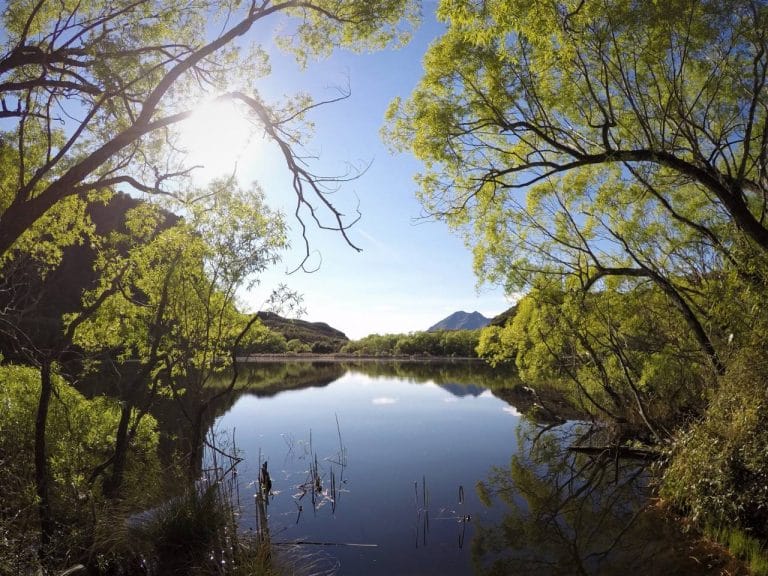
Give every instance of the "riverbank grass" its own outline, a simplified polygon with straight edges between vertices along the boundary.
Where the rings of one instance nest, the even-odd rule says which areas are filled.
[[[273,566],[270,542],[261,540],[257,535],[243,534],[238,528],[236,507],[230,494],[219,484],[214,483],[203,488],[191,489],[181,496],[173,499],[152,511],[151,517],[131,528],[129,536],[131,549],[140,556],[140,563],[147,574],[159,576],[195,574],[201,576],[276,576],[280,573]],[[122,554],[123,570],[125,565],[126,554]]]
[[[706,535],[727,548],[735,556],[747,564],[752,576],[768,576],[768,551],[764,543],[740,529],[726,526],[717,526],[707,525],[704,530]]]

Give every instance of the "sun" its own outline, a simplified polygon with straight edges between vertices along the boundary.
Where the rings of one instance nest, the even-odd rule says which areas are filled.
[[[231,176],[240,164],[257,152],[258,145],[264,140],[259,127],[250,119],[246,110],[235,102],[218,100],[200,105],[191,117],[181,125],[179,146],[186,155],[188,165],[200,166],[193,173],[196,178],[204,181],[223,176]]]

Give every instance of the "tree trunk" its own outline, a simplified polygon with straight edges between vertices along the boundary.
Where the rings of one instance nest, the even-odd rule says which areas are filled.
[[[106,496],[111,499],[118,497],[122,485],[129,444],[129,426],[133,408],[128,401],[121,402],[121,416],[116,435],[114,457],[112,465],[112,474],[106,483],[104,491]]]
[[[48,479],[48,466],[46,450],[46,430],[50,401],[52,393],[51,363],[49,359],[44,359],[40,367],[41,387],[35,425],[35,441],[34,454],[36,491],[38,499],[38,508],[40,524],[40,548],[39,554],[42,560],[47,556],[54,530],[54,526],[50,502]]]
[[[190,458],[188,471],[190,480],[193,481],[197,480],[200,475],[202,469],[203,447],[204,439],[203,420],[207,405],[203,405],[196,413],[192,427],[191,442],[189,458]]]

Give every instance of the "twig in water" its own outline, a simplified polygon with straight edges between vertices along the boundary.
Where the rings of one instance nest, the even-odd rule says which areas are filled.
[[[303,545],[326,546],[356,547],[364,547],[369,548],[378,547],[378,544],[362,543],[343,543],[330,542],[308,541],[293,541],[289,542],[272,542],[271,544],[276,546],[283,545]]]
[[[346,449],[344,446],[341,433],[339,419],[336,413],[335,416],[339,441],[339,463],[343,469],[347,464],[347,458]]]

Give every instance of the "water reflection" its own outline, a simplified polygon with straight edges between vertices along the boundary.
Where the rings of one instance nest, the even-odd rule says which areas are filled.
[[[587,426],[578,424],[547,426],[523,419],[517,433],[517,450],[508,467],[495,467],[486,479],[477,484],[477,491],[485,506],[505,510],[500,522],[478,525],[472,544],[472,562],[477,575],[533,574],[542,575],[603,575],[640,573],[653,574],[720,574],[714,563],[708,567],[694,556],[703,550],[694,551],[702,545],[679,533],[679,528],[659,511],[648,507],[649,475],[644,463],[634,460],[617,459],[608,454],[588,455],[566,451],[565,447],[582,437]]]
[[[514,377],[487,374],[487,368],[478,365],[398,364],[329,364],[315,366],[305,363],[298,365],[257,365],[250,367],[238,399],[218,421],[223,430],[237,430],[238,445],[247,461],[239,476],[250,506],[242,512],[241,528],[261,531],[276,545],[300,545],[312,551],[321,548],[339,563],[338,575],[376,574],[463,575],[540,574],[544,575],[615,574],[636,570],[652,574],[713,574],[690,557],[702,557],[689,539],[680,535],[675,525],[647,508],[649,477],[641,462],[570,452],[565,448],[588,429],[565,414],[536,420],[521,417],[534,403],[522,388],[504,389],[502,382],[515,383]],[[281,379],[288,390],[279,391]]]

